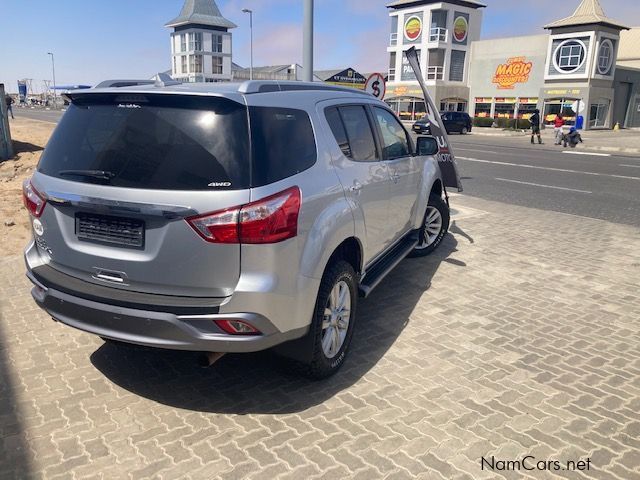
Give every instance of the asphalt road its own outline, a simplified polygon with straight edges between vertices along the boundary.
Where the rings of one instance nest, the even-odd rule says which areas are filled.
[[[460,167],[465,195],[473,196],[495,201],[593,218],[640,227],[640,157],[590,153],[581,148],[565,149],[551,145],[530,145],[528,137],[499,137],[475,135],[454,135],[450,139]],[[64,112],[58,111],[14,108],[15,115],[53,123],[57,123]],[[601,231],[593,235],[602,235]]]
[[[464,191],[466,195],[512,204],[594,218],[640,227],[640,157],[622,156],[590,153],[580,149],[566,149],[552,145],[530,145],[528,137],[495,137],[451,135],[450,139],[461,170]],[[606,232],[594,232],[595,236]]]
[[[22,108],[14,106],[13,110],[15,118],[28,118],[51,123],[57,123],[60,119],[64,112],[59,110],[48,110],[40,109]]]

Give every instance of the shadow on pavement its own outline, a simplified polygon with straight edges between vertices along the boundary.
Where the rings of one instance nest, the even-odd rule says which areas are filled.
[[[302,411],[319,404],[358,381],[383,357],[409,322],[410,315],[423,294],[429,289],[433,277],[441,264],[456,250],[457,240],[451,235],[447,235],[439,249],[430,256],[404,260],[367,299],[360,299],[355,330],[349,356],[340,372],[332,378],[318,382],[309,380],[287,369],[287,364],[269,352],[239,355],[235,354],[226,355],[211,369],[201,369],[196,366],[198,354],[136,347],[122,346],[106,343],[91,355],[92,364],[114,383],[135,394],[170,406],[197,411],[240,414],[292,413]]]
[[[25,432],[19,414],[19,407],[15,390],[15,381],[9,363],[6,336],[2,329],[3,315],[0,313],[0,478],[5,479],[13,478],[18,479],[32,478],[32,471],[28,446],[25,441]]]
[[[35,152],[44,150],[44,147],[30,143],[13,140],[14,154]]]

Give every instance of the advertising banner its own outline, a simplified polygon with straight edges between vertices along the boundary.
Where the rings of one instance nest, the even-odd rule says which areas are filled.
[[[26,103],[27,95],[28,94],[26,82],[22,81],[18,81],[19,102],[22,104],[22,103]]]
[[[455,12],[454,16],[453,29],[452,40],[454,44],[466,45],[467,43],[469,31],[469,15],[465,13]]]
[[[424,96],[427,110],[426,115],[430,123],[430,134],[437,140],[439,147],[439,152],[436,156],[441,171],[443,184],[446,187],[458,188],[458,191],[462,191],[462,186],[454,155],[449,142],[447,134],[438,109],[428,92],[425,81],[422,75],[420,68],[419,61],[416,49],[413,47],[405,52],[406,58],[413,69],[416,78],[421,86]]]
[[[405,15],[404,19],[403,34],[404,40],[403,44],[411,44],[420,43],[421,41],[424,28],[423,23],[423,16],[422,12],[417,13]]]
[[[403,55],[402,60],[401,81],[415,81],[416,77],[415,73],[409,62],[408,58]],[[414,47],[411,47],[415,50],[418,61],[420,63],[421,54],[421,50]]]

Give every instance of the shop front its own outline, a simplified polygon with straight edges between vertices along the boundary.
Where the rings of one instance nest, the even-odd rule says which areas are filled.
[[[422,91],[418,86],[409,85],[405,86],[398,86],[393,88],[388,91],[385,97],[385,101],[390,108],[396,113],[401,120],[406,121],[415,121],[423,118],[426,114],[426,106]]]

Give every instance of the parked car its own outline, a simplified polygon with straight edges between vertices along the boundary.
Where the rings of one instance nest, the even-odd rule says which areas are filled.
[[[448,134],[455,132],[463,134],[471,132],[472,128],[472,121],[470,115],[464,112],[441,112],[441,117]],[[430,122],[426,116],[415,122],[412,128],[415,133],[420,134],[430,134],[430,127],[429,129]]]
[[[242,84],[149,85],[77,91],[67,94],[71,104],[45,148],[36,172],[24,185],[24,202],[30,214],[34,239],[26,248],[25,257],[34,301],[57,321],[109,340],[162,348],[208,352],[251,352],[271,348],[291,359],[313,378],[332,375],[345,361],[354,330],[358,297],[366,297],[403,257],[427,255],[439,247],[449,227],[449,208],[443,197],[443,180],[437,160],[438,144],[433,137],[420,137],[416,148],[402,124],[383,102],[356,90],[296,82],[249,82]]]

